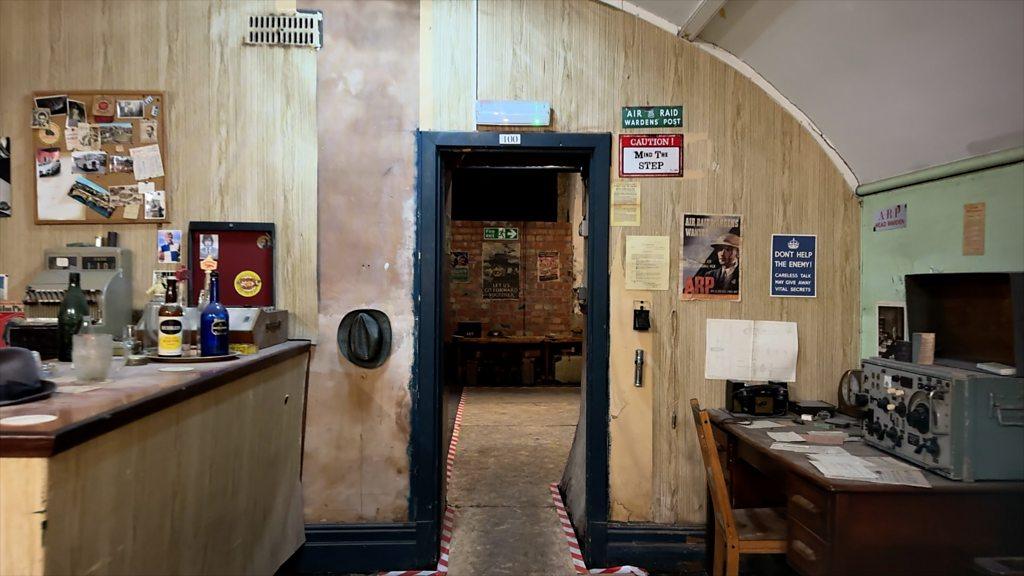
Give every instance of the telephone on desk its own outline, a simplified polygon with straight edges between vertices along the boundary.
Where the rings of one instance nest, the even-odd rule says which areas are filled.
[[[726,397],[728,411],[735,414],[745,414],[753,416],[778,417],[785,416],[789,405],[788,384],[783,382],[770,382],[762,384],[750,384],[740,381],[727,380],[727,388]]]

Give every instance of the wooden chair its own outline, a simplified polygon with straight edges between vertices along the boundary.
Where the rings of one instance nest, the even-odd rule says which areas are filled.
[[[690,399],[691,406],[706,473],[708,487],[713,501],[715,514],[713,564],[713,576],[737,576],[739,572],[740,554],[785,554],[787,549],[787,530],[784,510],[769,508],[732,509],[724,476],[707,411],[702,410],[697,399]]]

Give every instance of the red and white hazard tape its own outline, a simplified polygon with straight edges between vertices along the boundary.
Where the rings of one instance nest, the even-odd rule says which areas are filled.
[[[436,570],[390,571],[392,572],[381,573],[381,576],[431,576],[448,575],[450,549],[454,525],[454,511],[452,507],[446,506],[443,522],[441,538],[439,560]],[[454,426],[447,456],[446,472],[447,480],[451,482],[456,451],[459,438],[466,395],[466,390],[463,390],[456,412]]]
[[[641,576],[648,576],[646,571],[633,566],[622,566],[607,568],[587,569],[573,526],[569,518],[557,484],[553,482],[550,486],[552,497],[559,519],[563,533],[567,540],[570,554],[574,568],[578,574],[617,574]]]
[[[456,410],[452,435],[448,450],[446,468],[446,478],[450,484],[452,477],[457,445],[459,440],[463,415],[464,407],[468,390],[465,388],[460,396],[460,400]]]

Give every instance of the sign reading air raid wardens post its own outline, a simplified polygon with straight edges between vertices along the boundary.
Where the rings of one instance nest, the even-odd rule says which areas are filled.
[[[659,128],[664,127],[679,128],[683,127],[683,106],[644,106],[642,107],[622,107],[622,128]]]
[[[652,177],[679,177],[683,175],[683,134],[619,134],[619,176],[625,178]]]

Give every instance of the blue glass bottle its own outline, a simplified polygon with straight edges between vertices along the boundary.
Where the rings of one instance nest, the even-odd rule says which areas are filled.
[[[229,315],[227,309],[219,303],[219,277],[218,272],[212,271],[210,281],[209,303],[202,311],[200,322],[200,347],[202,356],[216,356],[229,354]]]

